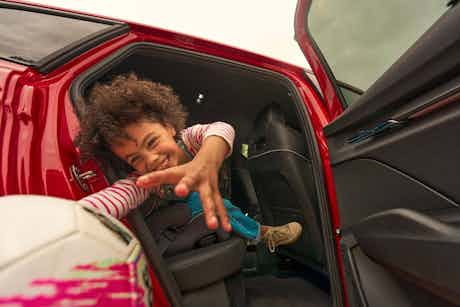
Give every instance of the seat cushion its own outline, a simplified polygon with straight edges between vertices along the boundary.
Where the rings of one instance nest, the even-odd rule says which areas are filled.
[[[175,256],[166,259],[169,269],[173,274],[179,286],[182,291],[188,291],[196,289],[226,278],[241,270],[241,264],[245,251],[246,244],[241,238],[233,237],[226,241],[214,244],[210,246],[192,250],[188,252]]]

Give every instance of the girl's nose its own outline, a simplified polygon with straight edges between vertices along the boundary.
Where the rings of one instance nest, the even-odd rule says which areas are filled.
[[[155,170],[157,166],[159,161],[160,155],[153,153],[149,152],[148,154],[147,152],[146,167],[146,171],[151,171]]]

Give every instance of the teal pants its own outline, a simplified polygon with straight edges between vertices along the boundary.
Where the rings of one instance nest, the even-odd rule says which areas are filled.
[[[245,238],[252,240],[258,241],[260,237],[260,224],[253,219],[245,215],[239,208],[235,206],[227,199],[223,199],[224,205],[227,211],[227,212],[233,232]],[[202,203],[197,192],[192,192],[187,199],[188,205],[192,212],[192,218],[198,215],[203,213]]]

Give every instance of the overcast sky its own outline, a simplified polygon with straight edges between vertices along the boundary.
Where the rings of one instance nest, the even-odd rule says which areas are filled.
[[[354,0],[352,1],[317,1],[312,6],[312,13],[309,22],[310,29],[323,54],[334,72],[336,78],[365,90],[407,50],[447,9],[446,1],[422,0]]]
[[[159,27],[169,29],[238,47],[286,61],[303,67],[307,66],[306,61],[300,49],[294,39],[294,31],[293,26],[295,9],[297,0],[234,0],[230,1],[206,0],[185,1],[177,0],[140,0],[118,1],[96,0],[30,0],[33,2],[85,12],[128,20]]]

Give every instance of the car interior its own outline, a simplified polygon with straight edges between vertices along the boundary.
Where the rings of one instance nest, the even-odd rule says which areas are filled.
[[[292,245],[277,248],[276,253],[270,253],[264,245],[251,245],[235,235],[228,237],[204,235],[193,240],[201,243],[170,253],[161,253],[158,244],[146,222],[148,201],[129,215],[128,219],[160,281],[172,306],[279,306],[331,306],[330,282],[324,244],[324,228],[318,203],[317,187],[312,160],[314,152],[308,140],[308,120],[304,106],[295,89],[288,79],[272,72],[201,54],[148,43],[135,43],[124,48],[78,77],[72,85],[71,94],[77,114],[85,112],[85,95],[95,82],[103,82],[118,74],[134,72],[141,77],[172,86],[189,112],[188,125],[218,121],[228,122],[235,128],[236,132],[233,154],[228,160],[231,176],[229,196],[234,204],[239,206],[248,215],[267,225],[281,225],[295,220],[303,225],[303,232],[300,239]],[[110,182],[122,175],[113,169],[105,171]]]

